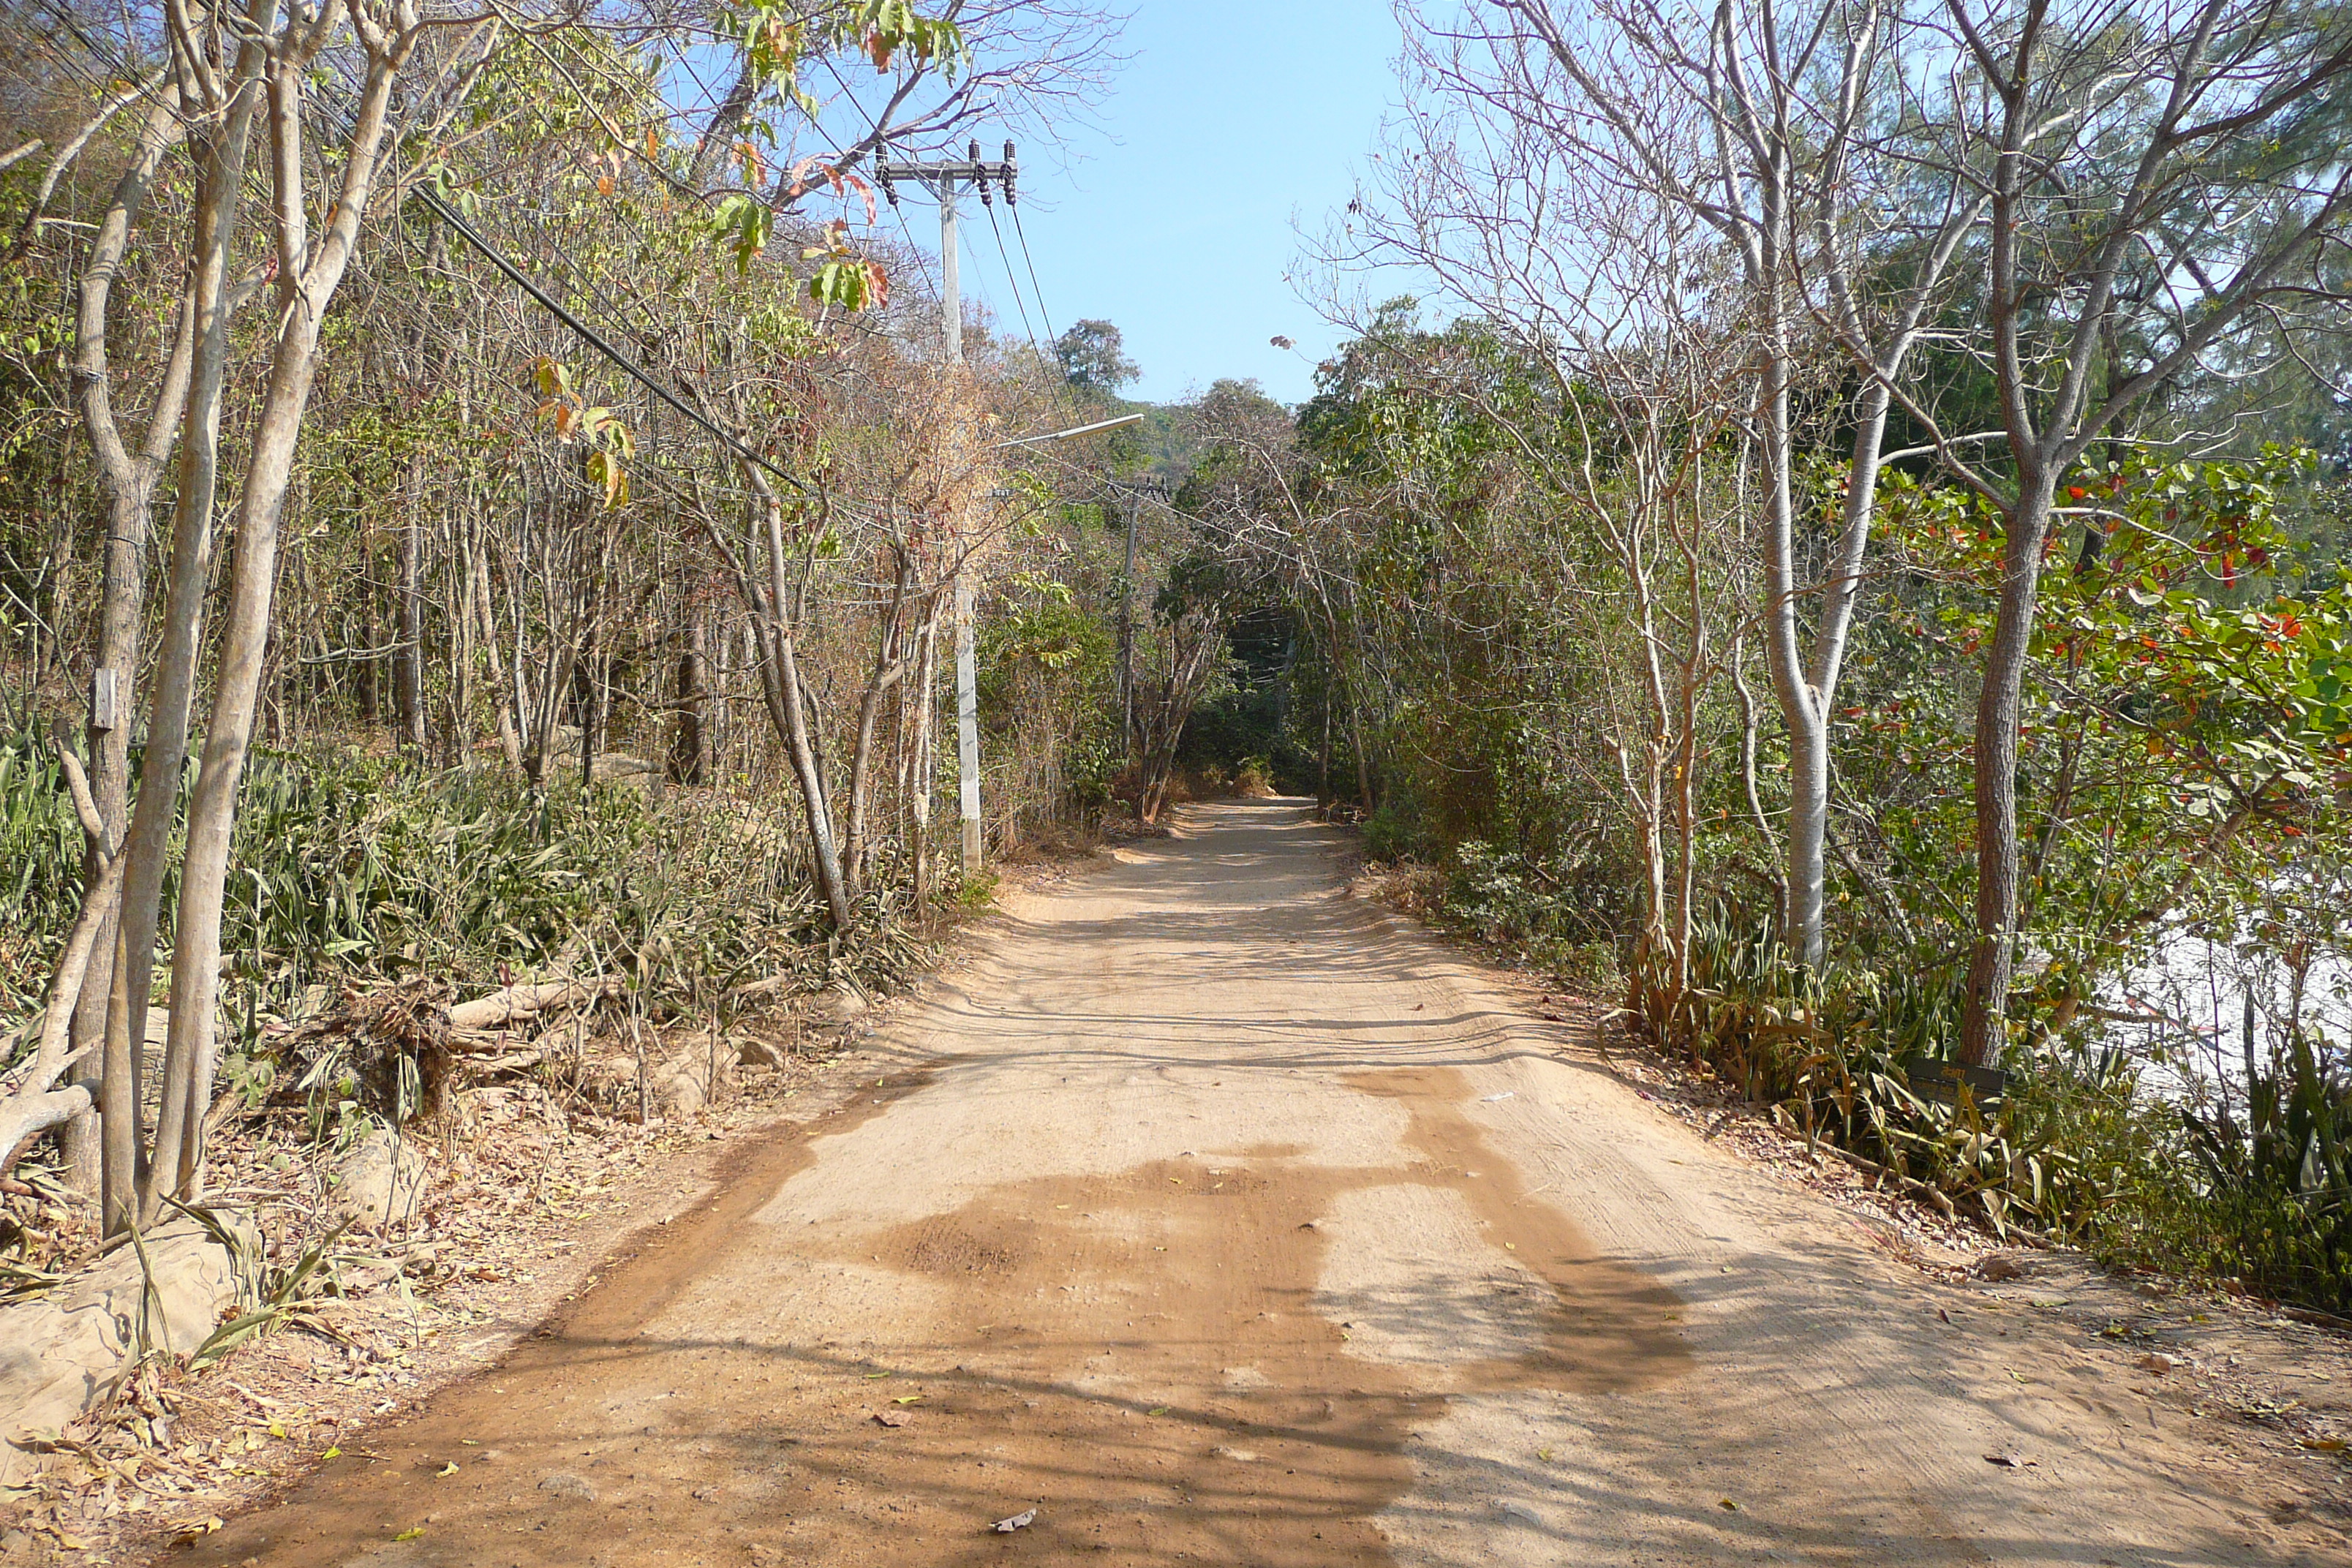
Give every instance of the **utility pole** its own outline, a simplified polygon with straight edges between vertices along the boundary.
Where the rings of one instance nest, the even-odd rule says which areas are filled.
[[[1007,141],[1000,163],[982,162],[977,140],[971,142],[967,161],[896,163],[884,155],[877,158],[874,170],[893,206],[898,203],[898,183],[905,179],[931,186],[940,205],[942,270],[942,337],[944,360],[951,365],[962,363],[957,198],[959,182],[970,182],[986,202],[991,180],[1000,184],[1009,206],[1015,201],[1016,162],[1013,144]],[[969,549],[960,523],[954,609],[956,636],[955,649],[962,863],[967,877],[982,869],[984,848],[980,794],[980,764],[974,644],[974,589],[968,563],[961,558]]]
[[[1123,713],[1125,752],[1131,761],[1135,752],[1134,643],[1134,612],[1139,522],[1141,502],[1146,496],[1164,502],[1170,494],[1163,479],[1152,479],[1139,481],[1107,480],[1106,488],[1121,500],[1125,516],[1126,531],[1118,641],[1119,654],[1119,692]]]

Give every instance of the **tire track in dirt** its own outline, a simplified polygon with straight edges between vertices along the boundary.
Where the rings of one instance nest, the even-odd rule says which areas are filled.
[[[1625,1392],[1685,1373],[1690,1358],[1664,1317],[1677,1305],[1670,1292],[1603,1258],[1559,1214],[1530,1201],[1458,1109],[1468,1086],[1447,1068],[1355,1074],[1351,1086],[1409,1110],[1408,1163],[1356,1169],[1317,1166],[1279,1143],[1144,1163],[1112,1175],[1000,1183],[955,1209],[860,1236],[817,1239],[811,1257],[880,1266],[933,1287],[932,1333],[865,1356],[740,1340],[646,1346],[646,1329],[698,1274],[730,1267],[750,1215],[814,1157],[807,1141],[750,1149],[718,1200],[618,1268],[546,1336],[300,1489],[278,1511],[242,1521],[197,1552],[194,1562],[439,1563],[691,1563],[730,1551],[746,1559],[831,1563],[994,1562],[1003,1550],[987,1521],[1037,1505],[1019,1551],[1113,1563],[1378,1564],[1392,1561],[1373,1518],[1412,1484],[1406,1445],[1451,1394],[1498,1387]],[[1460,1194],[1551,1296],[1526,1352],[1435,1368],[1391,1366],[1349,1353],[1349,1329],[1317,1310],[1332,1203],[1345,1193],[1403,1185]],[[683,1397],[629,1434],[614,1412],[641,1403],[649,1380]],[[710,1397],[748,1387],[757,1394],[713,1426]],[[845,1131],[886,1109],[863,1102],[823,1131]],[[599,1559],[597,1532],[618,1526],[620,1554]]]
[[[1293,804],[1204,807],[1198,836],[1140,849],[1008,910],[960,977],[908,1008],[870,1048],[918,1068],[797,1138],[744,1145],[716,1204],[641,1237],[641,1250],[502,1365],[371,1433],[275,1507],[235,1521],[177,1562],[422,1568],[800,1563],[814,1568],[955,1568],[1007,1563],[1269,1568],[1543,1568],[1615,1563],[2196,1568],[2325,1561],[2267,1541],[2187,1433],[2105,1429],[2088,1414],[2100,1373],[2020,1314],[1997,1319],[1883,1261],[1837,1211],[1761,1175],[1644,1104],[1604,1064],[1526,1021],[1445,948],[1339,895],[1331,833]],[[2032,1468],[1988,1466],[1985,1452],[2022,1452]],[[1036,1509],[1017,1532],[988,1526]]]

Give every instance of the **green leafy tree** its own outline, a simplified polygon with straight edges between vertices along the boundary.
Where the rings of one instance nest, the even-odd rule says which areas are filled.
[[[1141,374],[1139,365],[1124,354],[1122,335],[1117,325],[1103,320],[1080,320],[1055,340],[1055,353],[1066,381],[1079,391],[1106,400],[1113,398]]]

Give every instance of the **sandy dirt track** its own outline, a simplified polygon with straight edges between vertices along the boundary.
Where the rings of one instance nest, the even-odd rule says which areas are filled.
[[[1444,946],[1343,894],[1333,833],[1284,802],[1193,808],[1179,838],[1145,844],[1006,911],[977,956],[881,1041],[901,1065],[806,1135],[747,1145],[712,1206],[678,1217],[516,1355],[333,1459],[278,1505],[239,1519],[171,1562],[382,1565],[1050,1563],[1161,1564],[2010,1563],[2155,1565],[2325,1561],[2266,1522],[2112,1360],[1946,1296],[1875,1252],[1846,1213],[1755,1171],[1647,1105],[1559,1029],[1528,1026]],[[989,1523],[1034,1509],[1027,1528],[999,1535]]]

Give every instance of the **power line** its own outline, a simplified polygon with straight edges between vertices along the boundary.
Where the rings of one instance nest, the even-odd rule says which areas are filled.
[[[666,405],[718,440],[726,448],[800,492],[810,490],[805,481],[771,462],[682,399],[631,357],[614,346],[601,332],[556,299],[430,188],[420,184],[410,192],[520,289],[599,353]],[[320,112],[341,121],[340,129],[347,137],[356,130],[356,115],[328,85],[321,83],[313,101]],[[129,77],[129,67],[79,28],[74,18],[51,0],[48,8],[64,19],[88,48]],[[624,313],[607,295],[604,302],[617,314]],[[591,291],[603,296],[604,289],[591,282]]]
[[[684,402],[631,358],[614,347],[595,330],[539,286],[523,269],[510,260],[434,192],[420,186],[413,193],[518,287],[622,371],[633,377],[661,401],[707,432],[744,460],[753,464],[798,490],[807,490],[806,483],[755,453],[737,437]]]
[[[1039,303],[1040,316],[1044,319],[1048,335],[1058,340],[1051,325],[1050,316],[1046,311],[1041,284],[1038,280],[1017,203],[1008,199],[1008,205],[1015,219],[1016,232]]]
[[[1044,348],[1039,344],[1011,265],[1010,259],[993,208],[983,188],[982,196],[983,205],[987,210],[1002,263],[1024,323],[1024,332],[1042,359],[1045,357]]]

